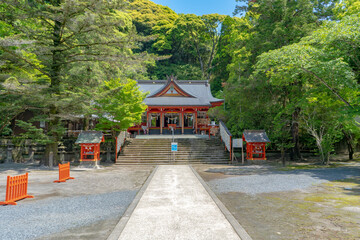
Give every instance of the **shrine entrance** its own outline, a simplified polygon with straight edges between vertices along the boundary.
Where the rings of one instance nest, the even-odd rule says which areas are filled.
[[[142,117],[142,123],[133,127],[129,128],[128,131],[137,133],[136,135],[150,134],[151,135],[171,134],[170,127],[173,127],[176,135],[183,134],[210,134],[210,130],[218,127],[210,124],[210,119],[207,114],[208,108],[179,108],[175,107],[171,108],[167,107],[149,107]]]
[[[150,92],[143,102],[148,106],[147,111],[143,113],[141,123],[127,129],[133,136],[145,134],[156,135],[167,134],[171,133],[170,128],[175,129],[175,134],[210,134],[211,130],[216,130],[215,123],[211,123],[210,119],[207,113],[210,108],[223,105],[224,100],[212,97],[211,90],[208,81],[195,80],[197,81],[186,80],[178,81],[174,76],[170,76],[167,80],[138,81],[139,88],[144,92]]]
[[[184,116],[184,127],[187,128],[194,128],[194,115],[196,114],[190,113],[185,113]]]
[[[151,113],[149,117],[148,127],[151,128],[160,128],[161,121],[160,116],[161,118],[160,113]]]
[[[169,127],[169,124],[176,125],[177,129],[179,127],[181,127],[180,122],[181,122],[180,118],[180,114],[178,113],[165,113],[164,116],[164,127],[167,128]]]

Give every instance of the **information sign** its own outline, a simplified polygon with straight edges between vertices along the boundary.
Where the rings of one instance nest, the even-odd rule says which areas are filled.
[[[243,146],[243,140],[241,139],[233,139],[233,148],[242,148]]]
[[[173,152],[177,152],[178,150],[178,143],[176,142],[172,142],[171,145],[171,151]]]

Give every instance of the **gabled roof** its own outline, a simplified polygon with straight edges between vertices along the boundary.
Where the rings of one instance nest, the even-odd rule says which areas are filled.
[[[85,131],[80,133],[75,143],[75,144],[88,143],[100,143],[104,141],[104,136],[102,132],[100,131]]]
[[[270,142],[270,141],[265,131],[266,130],[244,130],[243,135],[244,140],[247,142]]]
[[[214,98],[211,93],[209,81],[199,80],[179,80],[173,79],[173,81],[165,80],[138,80],[138,85],[140,90],[144,92],[149,92],[149,94],[144,101],[145,104],[149,106],[206,106],[208,107],[221,105],[225,100]],[[175,94],[171,94],[171,88],[172,86]]]
[[[193,96],[185,91],[185,90],[181,88],[174,77],[170,77],[165,85],[156,92],[149,96],[148,97],[148,98],[157,97],[195,97]]]

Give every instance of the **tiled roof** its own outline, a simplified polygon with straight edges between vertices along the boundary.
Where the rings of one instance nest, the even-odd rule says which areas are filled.
[[[102,141],[103,137],[103,133],[100,131],[85,131],[80,133],[75,143],[77,144],[86,143],[100,143]]]
[[[193,97],[169,97],[163,96],[157,97],[149,97],[145,99],[144,103],[149,106],[211,106],[211,103],[218,102],[223,102],[223,100],[215,98],[211,95],[210,85],[208,81],[198,80],[176,80],[177,85],[185,92]],[[140,90],[144,92],[149,92],[149,96],[151,96],[159,92],[168,82],[167,80],[139,80],[138,83]]]
[[[243,134],[246,142],[270,142],[270,141],[265,131],[263,130],[244,130]]]

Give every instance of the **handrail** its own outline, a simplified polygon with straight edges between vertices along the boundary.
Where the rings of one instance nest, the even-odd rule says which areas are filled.
[[[121,131],[117,137],[116,136],[116,141],[115,158],[115,164],[117,161],[118,153],[121,152],[122,148],[125,143],[126,137],[126,131]]]
[[[225,130],[228,134],[228,135],[232,137],[232,134],[231,133],[226,126],[224,122],[220,120],[219,123],[219,124],[223,126]]]
[[[219,120],[220,130],[220,134],[222,142],[224,142],[226,150],[228,150],[230,153],[230,161],[232,161],[232,135],[226,126],[224,122],[220,121]]]

